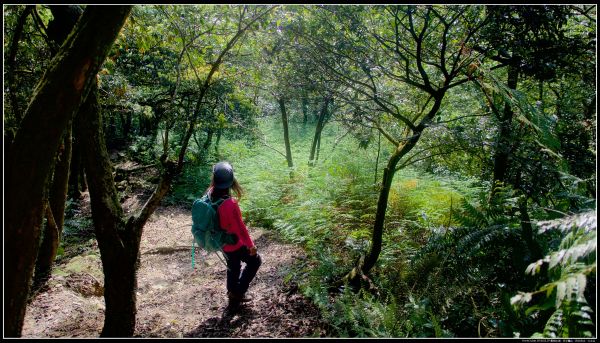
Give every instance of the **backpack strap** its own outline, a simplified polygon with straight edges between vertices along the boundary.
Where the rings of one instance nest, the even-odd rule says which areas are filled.
[[[211,201],[211,203],[215,209],[219,206],[226,200],[230,198],[229,194],[224,196],[218,199],[214,202]]]

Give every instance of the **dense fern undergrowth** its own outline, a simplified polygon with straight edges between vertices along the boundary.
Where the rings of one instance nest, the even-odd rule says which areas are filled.
[[[287,273],[286,281],[296,284],[321,310],[336,336],[343,337],[595,337],[596,211],[588,204],[590,211],[579,216],[556,219],[540,213],[533,213],[535,243],[539,248],[537,257],[524,237],[518,214],[519,195],[509,189],[498,188],[494,203],[486,200],[491,185],[476,180],[449,173],[428,173],[417,167],[400,170],[395,176],[387,211],[382,251],[376,267],[369,273],[373,284],[356,292],[344,287],[332,290],[331,285],[345,275],[368,250],[378,197],[378,184],[388,153],[384,145],[378,160],[376,147],[359,148],[358,143],[339,124],[330,123],[324,128],[318,162],[309,167],[308,160],[314,124],[292,123],[290,130],[294,168],[288,168],[285,158],[273,150],[281,140],[280,121],[263,118],[257,126],[261,137],[255,140],[222,139],[220,145],[201,155],[191,147],[188,157],[190,162],[166,202],[186,204],[202,194],[208,185],[212,163],[221,160],[231,161],[245,194],[240,203],[247,224],[275,231],[283,240],[304,246],[308,256]]]

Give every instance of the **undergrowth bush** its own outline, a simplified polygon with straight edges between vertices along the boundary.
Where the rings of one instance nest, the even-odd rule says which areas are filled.
[[[298,280],[300,288],[320,309],[334,336],[347,337],[496,337],[531,336],[546,325],[545,334],[563,335],[569,318],[584,318],[591,313],[576,296],[578,303],[566,301],[555,308],[541,308],[535,314],[513,307],[510,299],[522,289],[549,289],[552,278],[562,280],[559,275],[540,279],[524,273],[533,256],[524,238],[519,206],[524,197],[510,188],[497,188],[494,198],[488,200],[489,186],[453,176],[436,176],[413,169],[403,169],[396,174],[389,197],[382,248],[377,265],[370,272],[372,288],[355,293],[343,286],[338,294],[332,293],[331,284],[345,275],[369,249],[379,193],[374,179],[376,155],[373,149],[361,149],[353,139],[337,140],[345,133],[340,126],[329,123],[323,133],[320,158],[314,166],[307,165],[313,126],[294,124],[290,129],[294,166],[289,168],[284,157],[272,149],[283,149],[278,120],[265,119],[257,123],[268,145],[255,142],[251,149],[244,140],[222,141],[219,154],[210,153],[202,159],[194,160],[174,186],[171,197],[177,201],[189,202],[203,193],[209,183],[212,164],[223,159],[231,162],[246,195],[239,201],[247,225],[275,231],[283,241],[303,246],[308,257],[291,269],[288,280]],[[538,241],[544,252],[567,248],[560,235],[550,234]],[[388,152],[383,151],[377,169],[380,176]],[[531,212],[538,219],[544,212],[532,205]],[[568,272],[592,274],[589,264],[583,269]]]
[[[290,130],[294,167],[289,169],[284,158],[273,151],[273,147],[283,148],[280,135],[280,122],[268,119],[259,122],[259,129],[263,131],[270,148],[259,144],[249,151],[240,146],[241,141],[224,141],[221,146],[221,159],[230,161],[234,167],[236,177],[247,193],[240,203],[247,225],[275,230],[283,240],[302,245],[307,253],[307,260],[291,272],[305,294],[320,307],[324,317],[334,330],[334,335],[345,337],[447,337],[453,334],[442,327],[443,319],[429,307],[403,306],[410,300],[406,280],[408,263],[432,233],[446,225],[456,223],[455,213],[462,198],[475,195],[473,180],[441,179],[408,168],[398,172],[394,181],[387,214],[383,248],[378,265],[374,268],[372,278],[377,291],[355,294],[347,290],[335,297],[329,294],[331,282],[336,281],[353,267],[360,256],[368,253],[379,192],[374,180],[376,155],[372,149],[360,149],[355,141],[349,138],[337,141],[344,133],[343,128],[333,124],[326,125],[323,134],[319,161],[312,167],[307,165],[313,126]],[[384,152],[377,169],[380,177],[385,161]],[[409,328],[400,318],[413,318]]]

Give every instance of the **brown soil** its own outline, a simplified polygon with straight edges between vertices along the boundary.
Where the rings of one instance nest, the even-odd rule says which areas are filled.
[[[254,299],[233,314],[226,313],[225,267],[214,253],[202,258],[196,249],[196,267],[192,269],[191,260],[190,210],[180,207],[160,207],[145,226],[141,244],[141,265],[138,275],[136,337],[312,337],[327,336],[327,329],[314,305],[302,296],[293,282],[285,282],[287,271],[298,260],[304,258],[302,250],[296,247],[278,242],[273,233],[259,228],[249,228],[250,234],[259,250],[263,263],[250,287],[249,293]],[[27,309],[22,337],[27,338],[71,337],[98,337],[102,329],[104,318],[103,278],[99,252],[94,239],[82,254],[59,261],[55,267],[47,289],[35,296]]]

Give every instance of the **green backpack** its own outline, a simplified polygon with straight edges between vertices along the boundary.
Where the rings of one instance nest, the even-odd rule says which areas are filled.
[[[237,235],[228,233],[220,227],[219,222],[218,208],[226,198],[222,198],[213,203],[208,195],[204,195],[201,199],[196,199],[192,206],[192,226],[191,231],[193,235],[192,252],[192,268],[194,268],[195,259],[194,257],[195,249],[194,244],[197,244],[200,248],[210,252],[215,252],[222,251],[222,247],[227,244],[233,244],[237,243]]]

